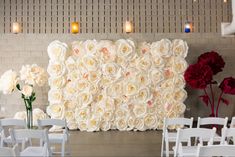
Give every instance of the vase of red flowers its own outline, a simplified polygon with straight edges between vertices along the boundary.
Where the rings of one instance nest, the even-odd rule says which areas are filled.
[[[214,80],[213,76],[222,71],[225,65],[225,63],[222,57],[217,52],[211,51],[212,52],[207,52],[203,54],[198,57],[197,63],[190,65],[185,72],[184,77],[186,82],[191,88],[203,90],[204,94],[200,96],[199,96],[206,105],[211,107],[210,108],[211,112],[210,116],[213,117],[218,117],[219,109],[221,103],[225,103],[223,104],[229,105],[229,101],[223,97],[225,95],[223,94],[228,94],[235,95],[235,78],[231,77],[224,78],[222,82],[220,83]],[[216,102],[216,99],[215,94],[213,86],[216,86],[221,90],[218,98]]]

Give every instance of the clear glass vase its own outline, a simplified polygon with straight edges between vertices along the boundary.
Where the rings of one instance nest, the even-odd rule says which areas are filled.
[[[27,127],[28,129],[32,129],[33,127],[33,117],[32,108],[28,108],[30,109],[26,109],[27,116],[26,119]]]

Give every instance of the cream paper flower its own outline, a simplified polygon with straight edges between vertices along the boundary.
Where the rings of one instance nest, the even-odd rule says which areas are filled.
[[[76,121],[79,121],[77,122],[81,121],[85,121],[89,118],[91,113],[90,112],[89,108],[85,108],[81,109],[80,108],[76,108],[75,111],[75,117]]]
[[[78,104],[77,103],[75,100],[69,100],[64,102],[64,106],[67,111],[75,111],[76,108]]]
[[[73,98],[73,96],[74,98],[77,92],[77,89],[75,83],[76,82],[68,82],[65,87],[64,90],[64,99],[69,100]]]
[[[70,111],[72,110],[68,111],[65,111],[65,118],[67,121],[68,122],[73,121],[75,118],[74,111]]]
[[[101,75],[101,72],[98,70],[94,71],[90,71],[88,74],[88,80],[93,83],[98,83],[96,82],[100,81],[102,73]]]
[[[91,103],[93,98],[92,97],[91,93],[88,91],[83,91],[85,92],[81,92],[79,93],[77,99],[78,97],[78,102],[84,106],[86,106]]]
[[[67,79],[68,81],[72,81],[73,82],[78,80],[81,79],[82,75],[81,77],[81,74],[79,70],[75,70],[70,72],[67,74]]]
[[[30,97],[31,96],[33,91],[33,87],[29,85],[24,85],[21,90],[21,93],[26,97]]]
[[[86,131],[88,126],[87,123],[87,121],[79,121],[78,123],[78,127],[80,131]]]
[[[137,77],[132,79],[135,79],[138,84],[143,87],[144,87],[148,86],[151,82],[151,81],[147,73],[143,72],[139,72],[136,76]]]
[[[151,53],[150,52],[150,47],[151,47],[150,43],[144,42],[142,42],[138,44],[137,53],[141,56],[147,54]]]
[[[72,71],[78,70],[77,69],[77,63],[75,59],[73,58],[75,57],[70,56],[70,58],[69,56],[65,62],[66,67],[69,72]]]
[[[108,121],[101,121],[100,125],[100,129],[103,131],[107,131],[111,129],[111,123]]]
[[[69,129],[70,130],[77,130],[78,126],[77,122],[74,120],[69,121],[67,122],[67,126]]]
[[[163,81],[164,80],[164,76],[161,70],[155,69],[154,69],[150,71],[150,77],[152,81],[152,83],[156,85]]]
[[[144,117],[147,112],[147,110],[146,105],[143,105],[138,104],[134,105],[134,107],[133,112],[137,118],[142,117]]]
[[[144,119],[142,118],[136,118],[135,121],[135,126],[136,130],[135,128],[134,131],[138,131],[137,130],[141,131],[145,131],[146,129],[144,123]]]
[[[88,54],[92,54],[96,53],[96,51],[98,43],[96,40],[87,40],[83,43],[84,45],[85,52],[90,53]]]
[[[180,102],[186,101],[185,100],[187,97],[187,92],[183,89],[179,88],[175,88],[177,89],[174,89],[173,96],[174,100]]]
[[[160,69],[164,67],[165,63],[165,61],[162,57],[162,56],[156,54],[156,55],[153,56],[152,61],[154,67]]]
[[[151,99],[150,92],[149,88],[144,88],[140,89],[135,97],[135,101],[141,103],[147,102],[147,100]]]
[[[161,71],[163,71],[163,73],[165,80],[168,79],[170,79],[174,77],[175,76],[175,72],[173,68],[174,67],[169,67],[171,68],[165,68]]]
[[[63,91],[59,89],[50,89],[48,93],[48,100],[50,103],[51,104],[62,103],[63,99]]]
[[[151,61],[150,56],[146,55],[140,58],[139,59],[137,65],[137,67],[138,69],[146,71],[150,69],[152,64],[152,59]]]
[[[87,80],[83,79],[81,79],[77,81],[75,85],[78,91],[81,91],[88,90],[90,86],[90,84]]]
[[[99,131],[100,127],[99,128],[100,124],[100,119],[96,117],[90,117],[92,118],[88,119],[88,121],[87,125],[88,123],[87,127],[88,127],[87,131],[90,132]]]
[[[83,42],[81,41],[76,41],[72,43],[72,55],[75,57],[81,57],[85,54],[84,45],[83,47]]]
[[[115,62],[123,68],[125,69],[129,64],[128,60],[124,57],[118,56],[115,58]]]
[[[96,59],[94,55],[87,55],[83,56],[82,60],[84,65],[87,69],[89,71],[96,70],[97,69],[99,65],[97,60]]]
[[[112,121],[114,119],[114,115],[112,110],[106,110],[103,114],[102,118],[103,118],[104,121]]]
[[[125,86],[125,94],[128,96],[134,95],[138,92],[139,88],[138,84],[134,82],[127,82]]]
[[[175,72],[181,74],[182,72],[183,74],[186,69],[187,69],[188,65],[186,61],[184,61],[186,60],[180,57],[176,57],[175,59],[174,57],[174,63],[173,68]]]
[[[116,51],[115,46],[112,41],[106,40],[102,40],[98,43],[97,48],[97,52],[96,54],[99,59],[100,57],[100,59],[103,63],[112,62],[115,60],[116,56]]]
[[[52,104],[47,107],[47,111],[46,109],[48,115],[52,117],[51,118],[59,119],[63,119],[64,118],[64,114],[65,110],[64,111],[64,106],[61,102],[61,104]]]
[[[163,89],[166,89],[174,86],[174,82],[173,79],[166,79],[168,80],[164,80],[160,83],[159,87]]]
[[[17,74],[16,72],[12,70],[9,70],[5,72],[4,73],[1,77],[0,80],[0,91],[4,92],[2,93],[5,94],[10,94],[15,90],[18,80]]]
[[[187,56],[188,50],[188,46],[186,42],[180,39],[175,39],[174,41],[173,39],[172,46],[172,50],[174,55],[179,56],[185,58]]]
[[[167,39],[162,39],[162,40],[155,42],[152,43],[151,48],[151,52],[152,56],[158,55],[163,56],[170,56],[171,54],[171,41]]]
[[[114,98],[120,97],[121,94],[122,96],[123,92],[123,87],[124,89],[123,84],[123,83],[121,80],[120,82],[116,82],[107,87],[107,91],[108,95],[112,96]]]
[[[68,46],[66,46],[68,45],[57,40],[52,42],[51,42],[48,47],[47,50],[49,58],[54,61],[64,61],[66,59]]]
[[[103,64],[102,70],[104,75],[110,78],[114,78],[115,80],[121,77],[121,69],[117,64],[113,63],[108,63],[104,65]]]
[[[58,76],[60,77],[50,77],[49,80],[49,86],[53,89],[59,89],[63,88],[66,82],[65,78],[62,76]]]
[[[58,77],[64,75],[64,74],[66,70],[65,65],[61,62],[59,62],[49,61],[49,65],[48,66],[47,71],[51,77]]]
[[[183,76],[181,75],[177,75],[173,78],[174,86],[177,88],[184,88],[186,83]]]
[[[147,114],[144,118],[144,122],[145,126],[149,129],[155,129],[157,124],[157,120],[155,116],[153,115]]]
[[[115,124],[116,122],[116,126],[119,131],[126,131],[128,126],[126,118],[118,118],[117,120],[116,118]]]
[[[27,115],[26,111],[18,111],[20,112],[16,112],[14,116],[14,119],[22,119],[22,120],[26,119]]]
[[[133,55],[135,51],[135,46],[134,42],[130,40],[120,39],[118,40],[117,40],[115,44],[116,44],[117,52],[118,56],[125,57],[126,59],[130,59]]]
[[[33,125],[37,125],[37,121],[40,120],[47,119],[47,114],[42,110],[38,108],[34,108],[36,109],[33,109]]]
[[[128,116],[127,124],[128,122],[128,126],[127,131],[130,131],[134,129],[135,125],[135,117],[134,116],[130,116],[129,118]]]
[[[128,113],[128,111],[126,109],[122,108],[118,108],[115,112],[115,116],[118,118],[123,118],[127,117]]]

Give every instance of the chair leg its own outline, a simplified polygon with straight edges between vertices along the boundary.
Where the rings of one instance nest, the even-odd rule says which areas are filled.
[[[164,138],[162,139],[161,152],[161,157],[165,156],[164,155],[164,146],[165,142],[164,144]]]
[[[165,141],[166,151],[166,157],[169,157],[169,141]]]
[[[61,147],[61,156],[64,157],[65,153],[65,142],[63,140]]]

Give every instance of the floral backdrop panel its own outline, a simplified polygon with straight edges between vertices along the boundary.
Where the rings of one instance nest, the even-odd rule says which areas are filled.
[[[50,90],[48,94],[49,104],[47,112],[51,118],[66,118],[69,129],[78,129],[82,131],[106,131],[112,129],[117,129],[121,131],[137,130],[142,131],[150,129],[161,129],[163,126],[163,121],[164,117],[182,117],[186,107],[184,101],[187,96],[185,89],[185,81],[183,75],[188,65],[185,59],[188,52],[188,47],[185,41],[178,39],[172,41],[165,39],[150,43],[145,42],[137,43],[128,39],[120,39],[116,41],[104,40],[98,41],[94,40],[76,41],[68,45],[59,41],[54,41],[48,46],[49,64],[47,70],[50,76],[49,80]]]

